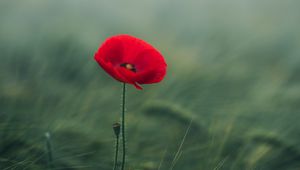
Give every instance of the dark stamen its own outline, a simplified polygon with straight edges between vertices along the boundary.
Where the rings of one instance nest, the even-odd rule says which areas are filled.
[[[132,64],[126,63],[122,63],[124,64],[120,64],[120,66],[125,68],[134,72],[136,72],[136,69],[134,65]]]

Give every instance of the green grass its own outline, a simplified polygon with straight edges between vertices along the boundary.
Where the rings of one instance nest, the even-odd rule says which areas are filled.
[[[119,120],[122,84],[109,77],[93,60],[93,56],[99,45],[106,37],[119,33],[129,33],[144,39],[160,49],[168,64],[167,78],[161,83],[153,85],[145,85],[143,91],[137,91],[134,87],[128,86],[127,107],[127,170],[166,170],[173,166],[173,170],[219,169],[228,169],[232,170],[249,169],[295,170],[300,168],[300,127],[299,123],[300,115],[300,71],[299,48],[300,42],[299,3],[294,1],[247,1],[243,2],[231,0],[226,2],[203,1],[145,2],[133,1],[104,3],[99,1],[79,2],[59,2],[30,0],[26,2],[8,1],[0,1],[0,165],[0,169],[7,170],[14,169],[43,170],[47,168],[48,161],[44,134],[50,131],[53,156],[54,169],[112,169],[113,165],[115,139],[112,124]]]

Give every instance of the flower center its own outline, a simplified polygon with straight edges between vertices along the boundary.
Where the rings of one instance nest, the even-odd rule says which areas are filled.
[[[126,63],[122,63],[124,64],[120,64],[120,66],[125,68],[131,71],[136,72],[136,69],[134,65],[132,64]]]

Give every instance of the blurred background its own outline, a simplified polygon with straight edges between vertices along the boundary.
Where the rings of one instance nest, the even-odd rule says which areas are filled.
[[[54,169],[106,170],[112,168],[113,162],[115,140],[111,124],[119,121],[122,85],[107,75],[93,59],[94,53],[105,39],[110,36],[123,33],[130,34],[145,40],[160,50],[165,57],[168,64],[168,73],[163,82],[153,85],[145,85],[143,91],[138,91],[132,86],[128,86],[127,101],[127,143],[128,149],[127,170],[162,170],[166,169],[183,170],[228,170],[254,169],[267,170],[293,170],[300,169],[300,71],[300,1],[292,0],[196,0],[156,0],[146,1],[130,0],[124,1],[43,0],[0,0],[0,169],[5,170],[15,169],[42,170],[47,168],[47,159],[45,132],[49,132],[51,136]]]

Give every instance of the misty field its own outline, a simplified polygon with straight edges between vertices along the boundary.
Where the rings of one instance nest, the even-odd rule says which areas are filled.
[[[131,34],[147,41],[161,51],[168,65],[167,75],[161,83],[153,85],[144,85],[144,90],[137,90],[132,86],[127,86],[126,126],[127,146],[126,170],[300,170],[300,1],[260,0],[229,0],[223,1],[211,0],[161,0],[143,1],[133,0],[125,1],[67,0],[63,1],[37,0],[0,0],[0,170],[73,170],[104,170],[113,169],[115,137],[111,126],[120,119],[122,84],[114,80],[102,70],[94,60],[94,55],[99,46],[107,37],[117,34]],[[49,167],[49,152],[47,148],[47,142],[51,142],[52,161],[53,167]]]

